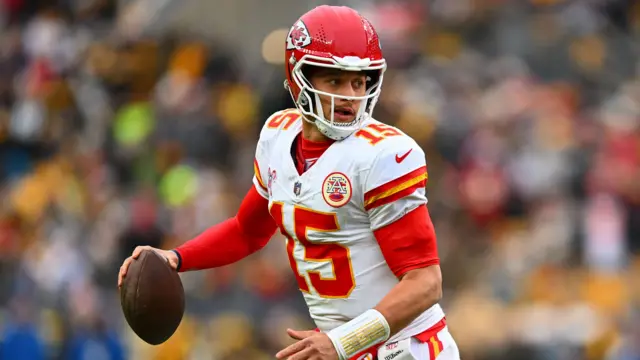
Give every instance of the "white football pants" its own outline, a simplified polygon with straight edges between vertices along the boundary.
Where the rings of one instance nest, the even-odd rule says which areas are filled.
[[[378,352],[378,360],[460,360],[460,356],[458,348],[452,336],[449,332],[447,326],[427,342],[422,342],[414,338],[407,339],[399,341],[392,346],[382,346]]]

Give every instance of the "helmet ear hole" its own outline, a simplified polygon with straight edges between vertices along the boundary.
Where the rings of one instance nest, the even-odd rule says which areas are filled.
[[[379,70],[366,70],[365,73],[367,78],[366,83],[367,94],[372,93],[379,90],[379,88],[381,85],[383,71]],[[374,97],[367,100],[364,106],[364,111],[369,114],[373,114],[372,113],[377,101],[377,97]]]
[[[312,111],[311,106],[311,100],[309,92],[304,89],[303,88],[299,96],[298,103],[302,108],[305,112],[310,112]]]
[[[378,83],[380,79],[381,71],[379,70],[368,70],[364,71],[366,78],[366,85],[367,89],[368,89]]]

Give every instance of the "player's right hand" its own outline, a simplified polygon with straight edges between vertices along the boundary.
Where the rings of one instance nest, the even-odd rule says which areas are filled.
[[[172,269],[176,270],[178,266],[179,260],[176,254],[172,251],[163,250],[155,248],[148,246],[137,246],[134,250],[131,256],[126,259],[125,260],[120,268],[118,279],[118,287],[122,287],[123,280],[126,275],[128,268],[133,260],[139,257],[143,250],[150,250],[154,251],[167,260],[168,263]]]

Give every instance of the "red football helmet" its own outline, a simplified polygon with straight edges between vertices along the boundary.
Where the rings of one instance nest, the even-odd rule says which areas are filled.
[[[319,130],[328,137],[335,140],[342,140],[358,129],[365,114],[371,114],[379,96],[384,72],[387,64],[383,57],[378,36],[370,22],[353,9],[342,6],[324,6],[313,8],[294,23],[286,38],[285,64],[287,77],[285,87],[289,91],[297,108],[301,111],[305,120],[315,123]],[[316,66],[340,69],[344,71],[363,71],[367,74],[366,95],[350,97],[320,91],[313,88],[304,71],[307,66]],[[361,100],[362,102],[355,119],[349,123],[334,122],[333,110],[336,98],[340,99]],[[325,119],[319,95],[330,97],[332,102],[331,119]]]

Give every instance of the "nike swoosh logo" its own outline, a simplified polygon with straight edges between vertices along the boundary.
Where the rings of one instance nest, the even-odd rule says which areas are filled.
[[[401,163],[412,151],[414,149],[410,149],[408,152],[401,156],[396,155],[395,159],[397,163]]]

